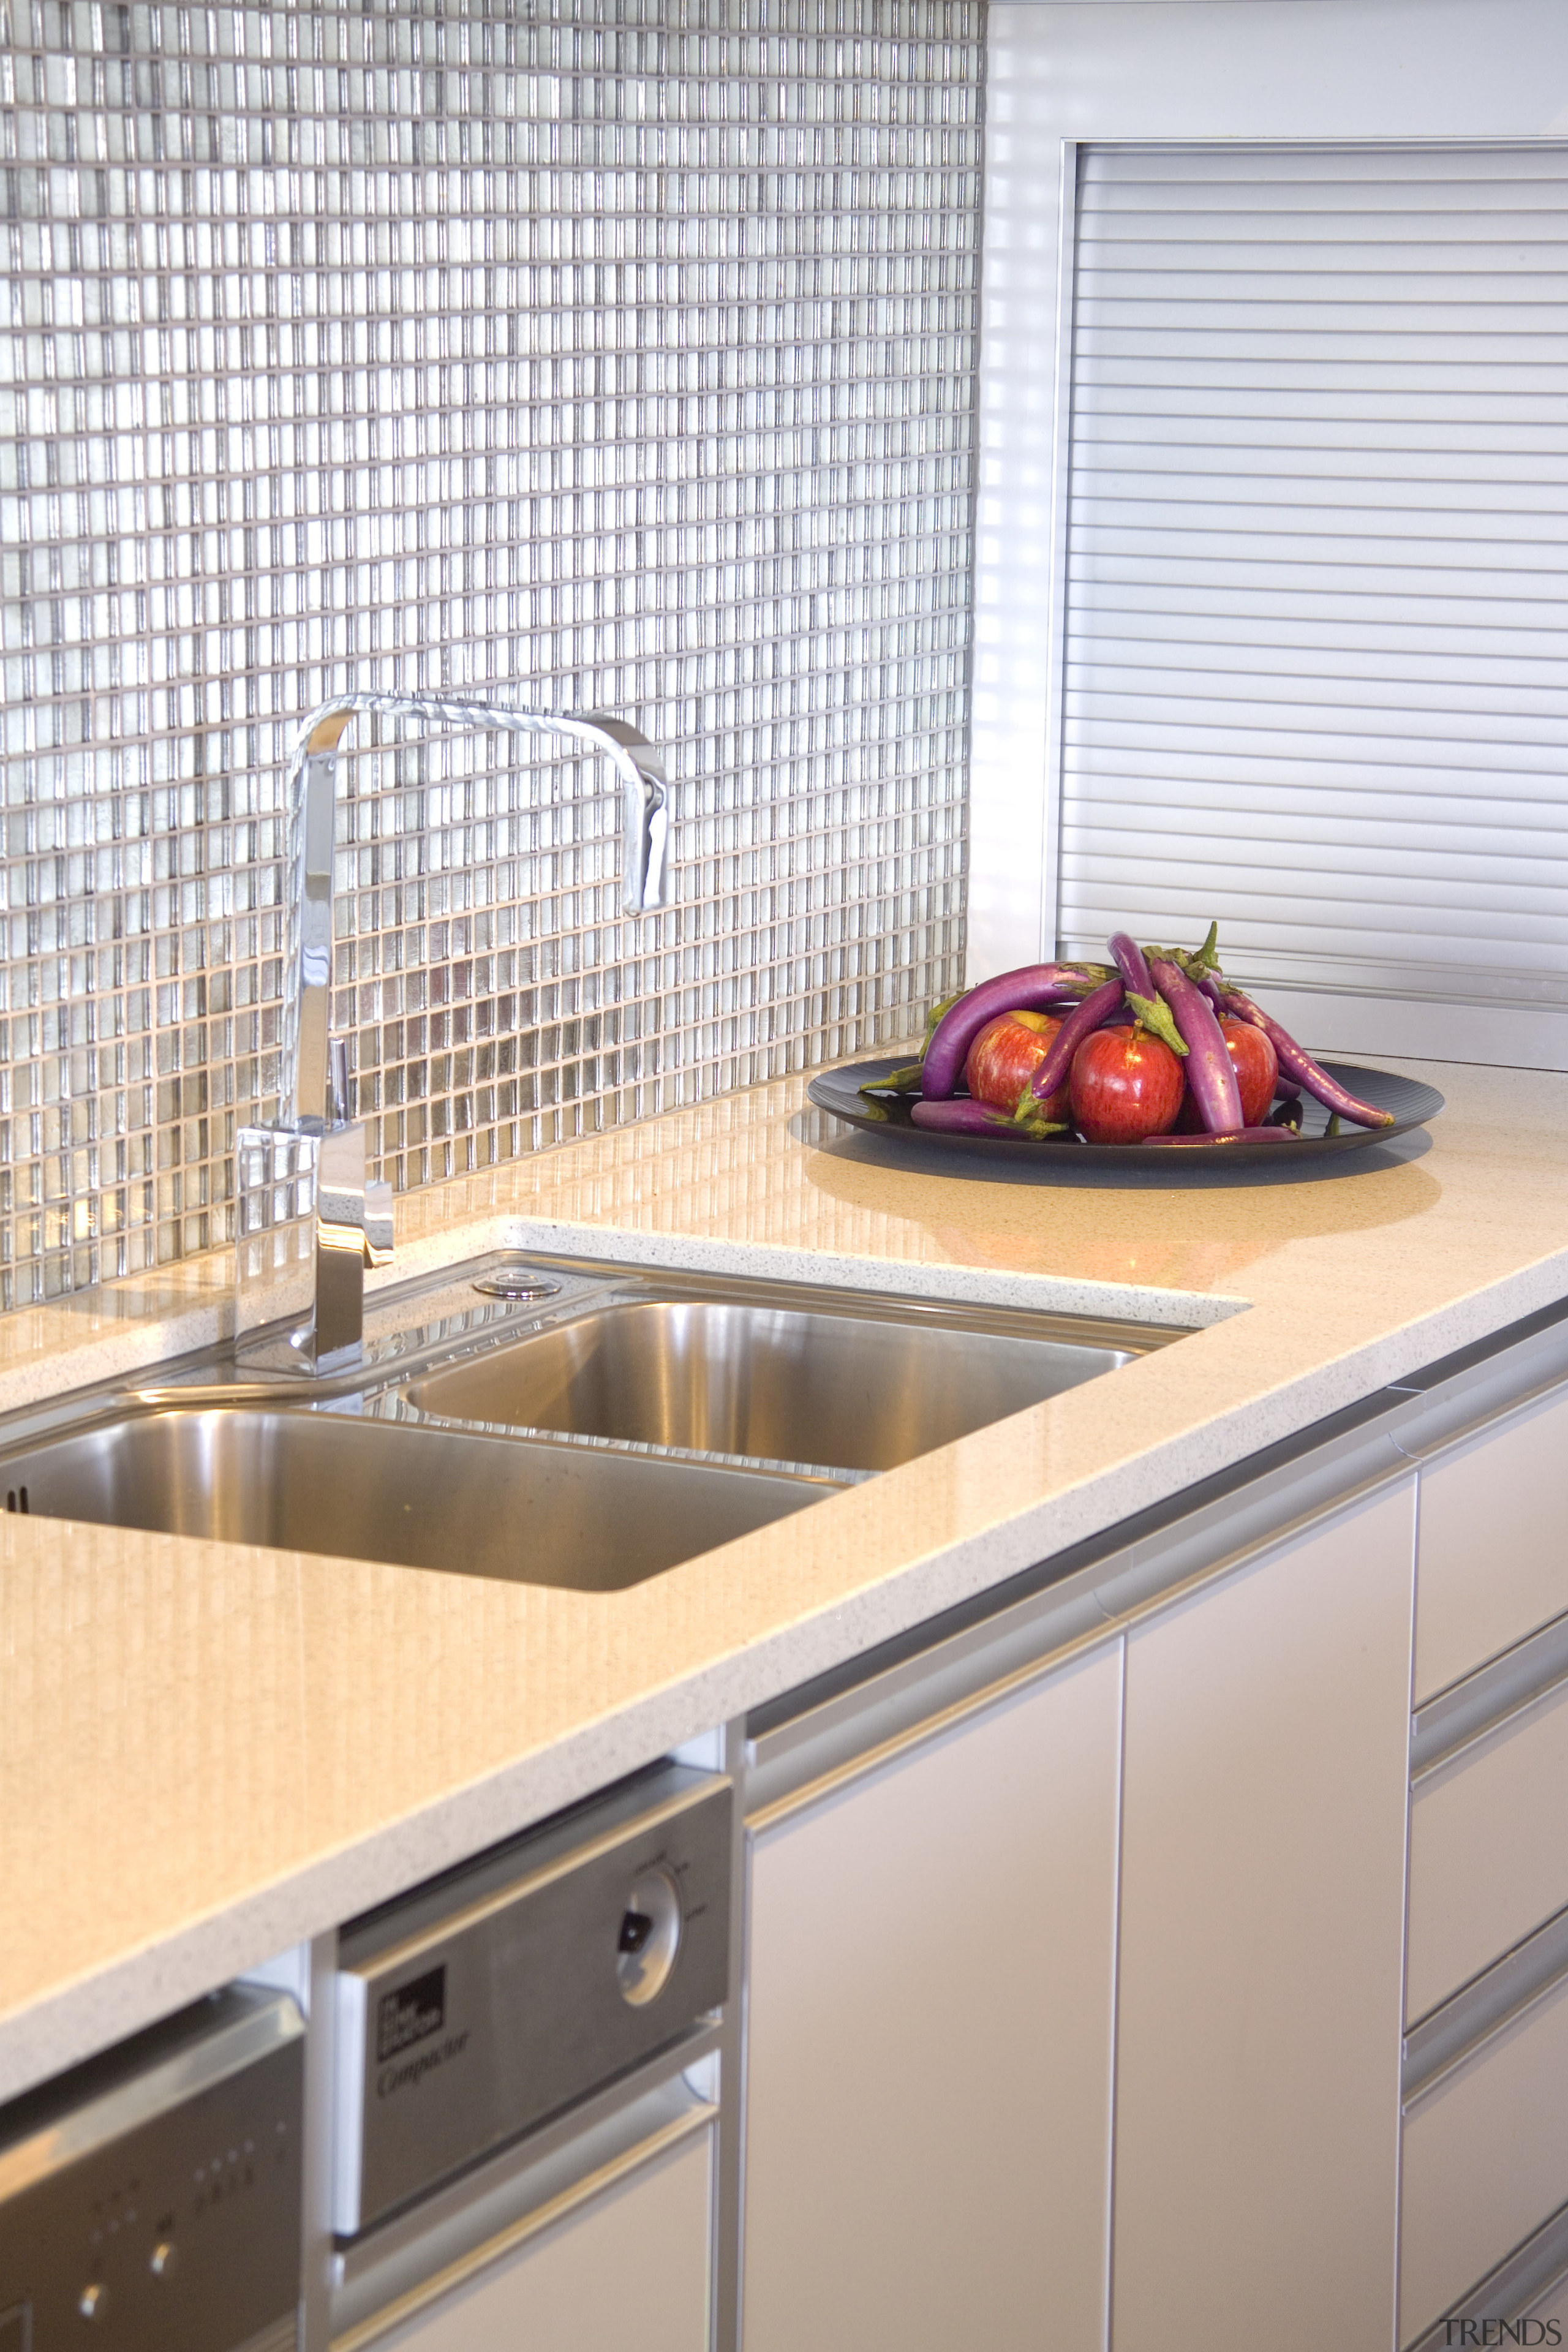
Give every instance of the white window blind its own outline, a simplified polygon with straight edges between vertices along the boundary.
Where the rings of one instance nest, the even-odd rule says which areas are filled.
[[[1120,923],[1150,939],[1196,940],[1215,917],[1229,969],[1312,1000],[1307,1024],[1321,1044],[1568,1067],[1568,150],[1544,142],[1520,146],[1086,146],[1079,154],[1064,618],[1058,928],[1065,947],[1093,953]]]

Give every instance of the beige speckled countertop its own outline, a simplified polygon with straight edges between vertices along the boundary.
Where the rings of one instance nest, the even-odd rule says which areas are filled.
[[[1205,1325],[1178,1344],[631,1590],[595,1595],[3,1515],[0,1520],[0,2096],[5,2096],[216,1984],[844,1658],[1568,1293],[1568,1077],[1416,1065],[1449,1098],[1428,1145],[1369,1153],[1359,1171],[1322,1181],[1099,1186],[938,1176],[884,1157],[803,1106],[804,1081],[782,1081],[408,1197],[399,1206],[400,1273],[507,1243]],[[218,1259],[0,1323],[0,1408],[118,1371],[217,1336],[226,1270]]]

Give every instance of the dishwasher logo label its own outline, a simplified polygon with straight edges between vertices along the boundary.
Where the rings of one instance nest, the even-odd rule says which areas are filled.
[[[379,2061],[384,2062],[443,2030],[446,2013],[446,1968],[443,1964],[381,1997],[377,2011],[376,2054]]]

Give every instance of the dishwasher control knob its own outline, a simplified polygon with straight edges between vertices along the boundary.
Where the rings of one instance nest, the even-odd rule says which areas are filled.
[[[621,1995],[630,2005],[642,2006],[657,1998],[668,1979],[678,1954],[681,1932],[680,1897],[676,1882],[669,1872],[658,1866],[641,1874],[626,1895],[617,1938],[616,1971]]]
[[[81,2315],[89,2321],[102,2321],[107,2315],[110,2304],[109,2290],[104,2284],[96,2283],[86,2285],[79,2297],[78,2309]]]

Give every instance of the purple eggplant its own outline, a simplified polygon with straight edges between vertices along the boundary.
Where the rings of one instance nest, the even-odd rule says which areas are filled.
[[[1135,1021],[1183,1058],[1189,1050],[1173,1018],[1170,1007],[1155,987],[1143,950],[1125,932],[1117,932],[1107,943],[1125,988],[1127,1007]]]
[[[1244,1127],[1237,1076],[1213,1005],[1202,989],[1173,961],[1158,956],[1151,959],[1150,969],[1155,985],[1166,1000],[1189,1050],[1184,1076],[1206,1133],[1234,1134]]]
[[[1205,982],[1205,992],[1221,1010],[1260,1029],[1273,1043],[1281,1073],[1289,1079],[1296,1082],[1328,1109],[1365,1129],[1375,1129],[1394,1125],[1394,1115],[1358,1098],[1325,1071],[1280,1025],[1266,1013],[1242,991],[1221,978]]]
[[[925,1046],[922,1067],[922,1094],[927,1102],[950,1098],[961,1083],[969,1049],[981,1029],[1002,1013],[1021,1010],[1041,1011],[1079,1003],[1104,978],[1103,967],[1058,962],[1021,968],[980,983],[954,1002],[935,1026]]]
[[[1025,1111],[1030,1095],[1038,1102],[1047,1101],[1067,1077],[1079,1044],[1122,1007],[1125,993],[1121,979],[1112,978],[1092,991],[1065,1020],[1041,1062],[1037,1066],[1020,1101],[1020,1111]]]
[[[1184,1149],[1211,1147],[1224,1144],[1287,1141],[1295,1139],[1295,1130],[1283,1125],[1269,1124],[1252,1127],[1238,1127],[1228,1131],[1199,1134],[1173,1133],[1149,1136],[1142,1139],[1143,1146]]]
[[[936,1100],[918,1099],[910,1104],[910,1119],[920,1129],[949,1135],[994,1138],[999,1135],[1021,1141],[1065,1130],[1065,1123],[1036,1120],[1026,1126],[1004,1110],[969,1097]]]
[[[1117,970],[1129,994],[1152,998],[1156,992],[1144,952],[1127,932],[1119,932],[1109,938],[1108,946]]]

